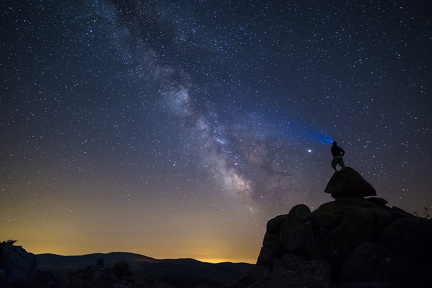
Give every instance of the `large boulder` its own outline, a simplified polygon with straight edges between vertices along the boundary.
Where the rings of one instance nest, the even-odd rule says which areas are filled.
[[[375,225],[375,219],[372,210],[361,207],[354,206],[346,210],[341,223],[341,227],[343,231],[344,238],[351,247],[354,248],[364,242],[373,240],[378,234],[377,228]]]
[[[283,224],[280,231],[280,242],[290,251],[294,251],[298,253],[307,253],[308,250],[314,239],[314,234],[311,223],[309,220],[311,213],[310,209],[306,205],[303,204],[294,206],[288,214],[289,216]]]
[[[329,288],[331,279],[330,274],[330,267],[326,262],[317,260],[307,261],[300,260],[295,262],[287,263],[283,261],[275,261],[274,267],[271,273],[247,287],[260,288],[296,288],[300,287],[321,288]]]
[[[15,246],[11,244],[6,244],[2,243],[0,246],[0,269],[3,275],[0,280],[0,287],[8,287],[8,285],[19,285],[16,283],[23,283],[30,282],[33,275],[36,270],[37,266],[36,256],[33,254],[28,252],[20,246]]]
[[[341,272],[341,280],[345,282],[359,282],[376,281],[391,282],[394,277],[404,272],[409,266],[407,259],[394,253],[389,249],[383,246],[370,242],[364,242],[353,251],[349,259],[345,262]]]
[[[325,192],[331,194],[332,198],[337,198],[342,196],[355,197],[359,197],[376,196],[376,190],[356,171],[352,168],[346,167],[336,172],[335,172],[329,181],[325,189]]]
[[[279,233],[280,229],[284,223],[289,217],[288,213],[284,215],[280,215],[274,218],[269,220],[266,227],[267,228],[267,232],[272,233]]]
[[[287,253],[287,249],[279,240],[279,236],[275,234],[272,234],[268,232],[266,232],[263,242],[263,247],[266,247],[270,249],[274,252],[274,255],[278,257],[281,256],[285,255]]]
[[[418,261],[418,259],[401,255],[382,245],[376,243],[366,242],[359,246],[353,251],[351,256],[344,265],[341,272],[341,281],[350,283],[357,282],[368,282],[372,281],[382,283],[387,283],[389,287],[395,287],[399,288],[406,287],[430,287],[432,282],[432,262],[430,259],[426,261]]]
[[[417,217],[410,217],[408,218],[404,218],[394,221],[384,229],[380,233],[378,242],[383,245],[402,255],[417,259],[432,259],[432,222],[426,219]]]

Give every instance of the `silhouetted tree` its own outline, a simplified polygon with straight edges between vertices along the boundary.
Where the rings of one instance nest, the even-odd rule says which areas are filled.
[[[0,244],[1,245],[12,245],[18,241],[16,240],[8,239],[10,240],[2,241]]]

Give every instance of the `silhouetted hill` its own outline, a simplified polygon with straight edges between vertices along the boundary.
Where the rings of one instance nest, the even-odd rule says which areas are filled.
[[[147,278],[161,281],[153,287],[165,287],[163,283],[177,287],[191,288],[199,285],[202,287],[220,287],[226,284],[238,282],[254,266],[246,263],[221,263],[215,264],[203,262],[192,259],[156,259],[138,254],[121,252],[114,252],[105,254],[99,253],[77,256],[64,256],[52,254],[42,254],[36,255],[38,263],[38,268],[45,273],[50,272],[60,283],[71,283],[71,275],[76,278],[78,273],[78,275],[84,274],[88,275],[96,273],[96,264],[99,259],[103,259],[104,267],[112,267],[122,261],[126,261],[129,265],[129,269],[134,277],[145,274]]]
[[[164,280],[181,276],[184,277],[191,277],[197,279],[206,279],[217,282],[224,283],[230,283],[240,280],[239,275],[244,275],[251,269],[253,265],[245,263],[230,263],[228,262],[215,264],[202,262],[192,259],[168,259],[155,262],[141,261],[135,264],[145,270],[146,272],[159,277]],[[166,281],[165,282],[170,283],[170,281]]]

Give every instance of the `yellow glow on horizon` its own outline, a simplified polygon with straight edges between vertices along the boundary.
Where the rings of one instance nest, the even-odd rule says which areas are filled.
[[[168,255],[165,253],[145,253],[138,251],[128,251],[106,250],[89,250],[69,249],[65,250],[61,245],[45,247],[36,247],[30,244],[24,245],[25,244],[16,243],[16,245],[21,246],[29,252],[35,254],[54,254],[66,256],[80,256],[88,254],[99,253],[121,252],[138,254],[160,260],[167,259],[183,259],[187,258],[194,259],[198,261],[210,263],[221,263],[225,262],[240,263],[246,263],[255,264],[257,259],[254,254],[253,256],[245,254],[243,258],[241,255],[232,255],[235,257],[225,257],[227,258],[219,257],[213,257],[215,258],[205,257],[209,255],[204,255],[204,257],[199,257],[199,254],[192,253],[189,257],[187,251],[177,254],[172,254]]]
[[[256,259],[245,259],[231,258],[227,259],[221,258],[204,258],[200,259],[194,259],[202,262],[213,263],[213,264],[229,262],[234,263],[245,263],[254,264],[256,263]]]
[[[189,247],[182,247],[182,245],[172,246],[172,242],[166,241],[161,241],[156,245],[149,243],[143,247],[140,242],[136,243],[127,243],[124,245],[115,245],[111,242],[99,243],[93,239],[86,243],[82,242],[75,242],[73,238],[67,241],[59,236],[43,233],[35,238],[17,237],[12,239],[19,241],[15,244],[21,246],[29,252],[36,254],[43,254],[47,253],[68,256],[77,256],[96,253],[125,252],[138,254],[157,259],[172,259],[189,258],[204,262],[213,263],[229,262],[236,263],[248,263],[255,264],[259,252],[259,248],[252,244],[245,245],[241,251],[237,247],[233,247],[226,241],[201,241],[198,239],[194,239]]]
[[[149,214],[140,213],[152,208],[141,206],[136,210],[127,209],[121,206],[111,206],[99,199],[86,206],[77,206],[73,200],[62,201],[54,196],[47,200],[46,208],[36,205],[21,207],[20,205],[15,212],[19,217],[0,220],[1,241],[10,239],[17,240],[17,245],[34,254],[41,254],[48,253],[68,256],[98,253],[123,252],[134,253],[157,259],[170,259],[189,258],[211,263],[230,262],[238,263],[242,262],[255,264],[264,235],[260,227],[265,227],[265,223],[258,222],[246,225],[245,218],[250,214],[240,213],[237,206],[227,206],[222,214],[220,210],[207,209],[205,205],[197,205],[197,209],[191,209],[173,202],[168,203]]]

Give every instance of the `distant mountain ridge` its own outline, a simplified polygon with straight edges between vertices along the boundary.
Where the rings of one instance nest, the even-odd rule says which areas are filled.
[[[144,273],[155,276],[165,282],[177,287],[194,287],[200,284],[207,283],[206,286],[219,287],[225,284],[239,282],[254,265],[246,263],[233,263],[227,262],[214,264],[200,261],[191,258],[175,259],[157,259],[139,254],[124,252],[112,252],[110,253],[97,253],[75,256],[65,256],[53,254],[38,254],[36,257],[38,264],[38,269],[49,272],[55,275],[65,283],[68,281],[68,274],[73,271],[91,266],[96,266],[98,259],[103,259],[105,267],[111,267],[122,261],[128,262],[131,271],[137,274]]]

